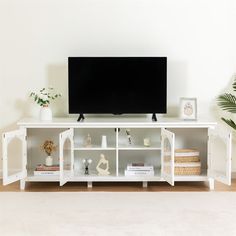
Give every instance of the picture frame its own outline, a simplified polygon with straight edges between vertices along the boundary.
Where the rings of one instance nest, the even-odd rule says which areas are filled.
[[[179,115],[182,120],[197,120],[197,98],[180,97],[180,108]]]

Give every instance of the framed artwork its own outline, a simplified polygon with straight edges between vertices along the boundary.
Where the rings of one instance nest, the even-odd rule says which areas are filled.
[[[182,97],[181,99],[180,97],[180,118],[184,120],[197,120],[197,99],[195,98],[186,98]]]

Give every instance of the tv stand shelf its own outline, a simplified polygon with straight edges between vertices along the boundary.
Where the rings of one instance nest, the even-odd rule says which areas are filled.
[[[92,182],[123,182],[127,181],[142,182],[145,188],[149,182],[167,181],[172,187],[176,181],[208,181],[210,189],[214,189],[214,180],[220,181],[226,184],[231,184],[231,133],[224,130],[218,131],[218,126],[215,122],[201,121],[184,121],[172,118],[164,118],[158,119],[158,122],[152,122],[151,118],[108,118],[100,117],[98,118],[88,118],[83,122],[78,122],[73,118],[56,118],[48,122],[44,122],[31,118],[27,118],[18,122],[19,129],[14,131],[8,132],[3,134],[3,184],[5,185],[20,180],[21,185],[21,189],[25,189],[25,182],[59,182],[60,186],[68,182],[88,182],[88,187],[92,187]],[[175,148],[193,148],[200,151],[201,169],[201,175],[175,175]],[[49,139],[53,140],[58,146],[57,151],[53,154],[54,164],[60,164],[59,176],[34,176],[34,170],[37,165],[45,163],[45,154],[41,148],[42,143]],[[151,164],[154,168],[154,176],[125,176],[125,170],[128,164],[133,162]],[[95,169],[102,153],[109,162],[109,170],[110,174],[106,176],[99,176]],[[11,161],[10,150],[16,148],[14,141],[17,141],[21,149],[19,162],[22,163],[17,169],[11,167]],[[90,158],[92,162],[89,167],[89,175],[84,175],[84,165],[82,159]],[[83,145],[87,134],[91,134],[92,144],[89,148]],[[107,148],[101,148],[101,138],[104,134],[107,138]],[[130,131],[132,143],[130,145],[126,132],[128,128]],[[144,138],[150,138],[150,146],[144,146]],[[169,148],[168,153],[165,147]]]

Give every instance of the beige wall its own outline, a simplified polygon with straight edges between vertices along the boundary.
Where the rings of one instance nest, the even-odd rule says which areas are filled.
[[[218,118],[214,105],[216,96],[228,87],[236,68],[236,33],[235,29],[236,15],[236,6],[233,0],[197,0],[110,0],[19,0],[0,0],[0,99],[0,132],[16,128],[16,122],[21,118],[27,116],[36,116],[39,108],[29,100],[28,96],[31,91],[48,85],[53,86],[63,93],[62,102],[53,104],[54,115],[67,115],[67,56],[94,55],[139,55],[168,56],[168,108],[169,114],[175,114],[180,97],[185,96],[198,97],[199,115],[210,116],[216,119]]]

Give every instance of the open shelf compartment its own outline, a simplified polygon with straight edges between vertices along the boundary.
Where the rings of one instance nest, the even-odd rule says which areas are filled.
[[[94,129],[90,128],[82,128],[76,129],[75,127],[74,132],[74,149],[77,150],[104,150],[115,150],[116,146],[116,133],[114,128],[98,128]],[[107,144],[107,148],[105,148],[101,146],[102,142],[102,136],[106,136]],[[89,136],[91,140],[90,139],[91,144],[89,144],[88,136]]]
[[[107,150],[106,152],[89,150],[85,152],[75,152],[74,157],[74,175],[84,177],[84,176],[88,177],[92,176],[101,177],[105,177],[103,176],[99,176],[97,171],[96,168],[101,157],[101,153],[102,154],[104,155],[106,160],[108,161],[109,167],[110,176],[116,176],[116,154],[115,152],[111,150]],[[85,166],[83,162],[84,159],[91,159],[92,162],[90,163],[88,168],[89,170],[89,175],[84,175],[85,171]],[[102,165],[101,167],[104,169],[107,167]]]
[[[161,148],[161,129],[159,128],[127,128],[129,127],[120,129],[119,135],[118,146],[120,150],[160,150]]]

